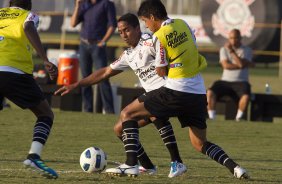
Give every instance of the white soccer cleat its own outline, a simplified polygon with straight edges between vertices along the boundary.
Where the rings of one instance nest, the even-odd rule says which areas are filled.
[[[167,176],[170,178],[176,177],[180,175],[181,175],[187,171],[187,167],[182,163],[175,161],[176,162],[171,162],[171,166],[169,175]]]
[[[243,168],[239,166],[236,166],[234,169],[234,174],[235,178],[242,179],[249,179],[250,178],[246,170]]]
[[[147,174],[152,175],[156,174],[157,170],[156,166],[153,166],[155,167],[151,169],[147,169],[142,166],[138,166],[140,167],[137,169],[139,169],[139,173],[143,174]]]
[[[126,176],[126,175],[130,177],[137,177],[139,174],[139,170],[138,165],[132,166],[130,166],[126,164],[123,164],[115,168],[110,168],[108,170],[107,168],[105,172],[110,175],[119,176]]]

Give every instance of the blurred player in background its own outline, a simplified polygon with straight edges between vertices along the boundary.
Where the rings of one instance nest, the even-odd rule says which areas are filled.
[[[102,81],[120,73],[127,69],[132,69],[138,77],[143,88],[148,92],[159,88],[165,84],[164,78],[158,76],[155,70],[155,62],[156,52],[151,34],[142,34],[141,32],[138,18],[133,14],[128,13],[120,17],[118,21],[118,31],[121,37],[130,47],[123,52],[119,59],[114,62],[109,66],[96,71],[89,76],[76,83],[61,88],[54,93],[57,94],[65,95],[74,89],[80,86],[87,86],[97,84]],[[169,177],[175,177],[182,174],[186,171],[186,166],[183,164],[179,154],[177,145],[172,126],[166,117],[164,118],[150,118],[158,130],[163,140],[163,141],[170,153],[172,163],[176,164],[180,167],[170,170]],[[140,142],[137,144],[137,154],[138,160],[142,166],[138,168],[140,172],[145,172],[149,174],[154,174],[156,171],[156,167],[154,166],[144,150]],[[122,140],[126,139],[125,134],[122,134],[122,122],[119,120],[116,124],[114,129],[117,136]],[[149,118],[147,121],[141,120],[138,122],[139,128],[150,123]],[[137,100],[142,101],[147,98],[145,95],[141,95]]]
[[[37,53],[41,58],[46,69],[49,73],[51,80],[57,77],[57,67],[50,62],[49,61],[43,48],[38,34],[36,28],[39,22],[39,17],[35,14],[31,12],[32,4],[31,0],[10,0],[10,7],[0,9],[0,92],[0,96],[5,97],[23,109],[29,108],[33,112],[37,119],[34,127],[33,140],[26,160],[23,162],[24,166],[33,168],[40,171],[42,175],[48,178],[57,178],[58,174],[51,168],[45,165],[44,161],[40,157],[41,153],[50,133],[54,118],[54,115],[48,103],[39,87],[33,78],[32,73],[33,69],[32,52],[32,47],[34,47]]]
[[[191,143],[196,150],[207,155],[212,159],[228,168],[233,175],[237,178],[248,178],[247,172],[230,158],[221,147],[207,140],[206,133],[207,129],[206,120],[207,105],[206,92],[203,79],[200,73],[207,65],[205,58],[199,54],[196,44],[195,36],[186,22],[180,19],[169,19],[165,8],[160,0],[148,0],[143,1],[138,11],[138,16],[143,20],[145,24],[154,34],[154,42],[156,46],[157,53],[156,58],[156,70],[160,77],[167,76],[166,84],[162,87],[146,94],[147,98],[143,101],[136,100],[123,109],[121,113],[122,121],[122,126],[123,136],[128,139],[123,139],[126,155],[126,159],[125,163],[115,168],[106,169],[106,173],[117,175],[128,174],[138,176],[137,153],[137,147],[139,139],[138,123],[136,122],[141,118],[155,116],[159,118],[166,117],[178,117],[182,127],[189,127],[189,135]],[[172,168],[177,167],[172,164]]]

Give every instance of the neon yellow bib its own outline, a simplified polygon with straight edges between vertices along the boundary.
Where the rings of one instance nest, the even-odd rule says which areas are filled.
[[[0,11],[0,66],[9,66],[20,70],[26,73],[31,74],[33,69],[32,54],[32,47],[26,36],[24,32],[23,27],[24,22],[27,17],[29,12],[25,10],[13,8],[2,8]]]
[[[161,43],[164,48],[165,48],[167,60],[169,61],[169,67],[168,78],[176,79],[183,78],[188,78],[192,77],[196,75],[208,65],[204,57],[199,54],[191,33],[190,30],[184,21],[179,19],[174,19],[172,23],[162,26],[158,31],[154,33]]]

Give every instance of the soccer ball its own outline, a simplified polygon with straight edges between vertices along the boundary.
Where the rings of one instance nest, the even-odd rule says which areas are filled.
[[[106,168],[107,162],[107,158],[105,153],[102,149],[95,147],[90,147],[83,151],[80,157],[80,163],[82,170],[88,173],[96,172],[100,172],[104,170]]]

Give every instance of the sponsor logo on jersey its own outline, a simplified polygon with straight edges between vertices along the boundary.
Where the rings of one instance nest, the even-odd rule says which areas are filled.
[[[9,13],[8,10],[1,10],[0,13],[0,19],[9,19],[7,18],[13,19],[19,16],[21,14],[19,13]]]
[[[254,29],[255,19],[250,10],[250,5],[256,0],[216,0],[219,5],[217,12],[212,15],[212,26],[214,30],[214,34],[223,36],[224,38],[228,38],[228,35],[231,30],[235,28],[240,30],[242,36],[251,37],[253,29]]]
[[[161,58],[160,64],[165,64],[165,52],[163,47],[161,43],[160,45],[160,57],[161,55],[160,60]]]
[[[188,37],[186,33],[186,32],[179,33],[176,31],[173,32],[166,35],[166,39],[168,43],[168,46],[172,48],[175,48],[187,41],[188,41]]]
[[[149,79],[150,79],[156,75],[157,75],[156,71],[156,67],[152,65],[150,66],[149,67],[144,69],[142,68],[137,69],[136,68],[135,73],[139,78],[139,79],[145,82]]]
[[[170,64],[170,68],[175,68],[182,67],[184,65],[181,63],[173,63],[175,64]]]

